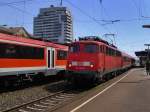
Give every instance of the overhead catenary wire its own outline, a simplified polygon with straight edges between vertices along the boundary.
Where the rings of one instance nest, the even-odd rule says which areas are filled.
[[[22,22],[22,26],[24,26],[25,17],[25,13],[23,11],[23,17]],[[26,0],[24,0],[24,5],[23,3],[24,7],[23,5],[24,8],[24,11],[26,11]]]
[[[141,13],[142,11],[142,16],[141,14],[142,18],[144,18],[149,19],[150,17],[149,15],[148,17],[148,13],[146,9],[147,8],[144,0],[141,1],[142,8]],[[143,13],[144,11],[145,13],[146,14]]]
[[[22,13],[22,19],[19,19],[23,21],[19,24],[19,25],[24,26],[27,22],[25,22],[25,17],[29,16],[34,17],[35,15],[30,12],[26,10],[26,4],[32,2],[39,2],[37,3],[42,2],[42,3],[46,1],[48,2],[57,1],[59,0],[44,0],[40,1],[36,0],[17,0],[19,1],[7,2],[0,1],[0,6],[3,7],[7,6],[8,7],[12,8],[12,9]],[[18,25],[17,20],[16,19],[16,24],[14,25]],[[24,8],[22,8],[18,7],[20,6]]]
[[[141,10],[140,3],[138,7],[137,3],[133,0],[131,0],[131,1],[135,7],[138,13],[138,19],[140,20],[142,15],[141,14]]]
[[[0,5],[5,4],[4,7],[6,5],[7,6],[22,13],[22,19],[19,20],[23,20],[22,21],[19,26],[24,27],[25,23],[25,19],[26,15],[25,15],[26,13],[29,17],[29,14],[32,18],[34,15],[27,11],[26,10],[26,2],[28,1],[32,1],[30,0],[24,0],[20,1],[17,1],[12,3],[8,2],[10,3],[2,2],[0,0]],[[22,9],[17,7],[14,3],[23,3],[23,7]],[[17,18],[16,20],[16,25],[17,23]],[[23,1],[24,1],[25,2],[23,2]]]
[[[14,5],[25,3],[24,2],[24,0],[20,0],[20,1],[11,2],[7,2],[3,3],[5,2],[1,3],[0,2],[0,6]],[[46,1],[47,2],[59,1],[61,0],[40,0],[42,1],[34,0],[25,0],[25,2],[30,2],[34,1],[40,3],[38,2],[42,2],[42,3]]]
[[[21,3],[33,1],[34,0],[23,0],[19,1],[12,2],[4,3],[0,3],[0,6],[11,5],[18,4],[19,3],[20,4]]]
[[[111,21],[105,21],[104,19],[103,22],[106,22],[105,24],[113,24],[113,26],[115,29],[116,30],[116,34],[110,33],[114,40],[114,43],[116,45],[116,40],[115,37],[117,35],[118,32],[115,26],[113,23],[120,21],[120,20],[111,20]],[[103,1],[102,0],[98,0],[103,13],[104,12],[105,15],[107,16],[107,18],[110,18],[110,15],[107,12],[105,8],[103,5]],[[114,35],[112,36],[112,34]],[[103,24],[103,25],[105,25]],[[103,18],[103,17],[102,17]]]
[[[34,16],[32,14],[27,11],[26,11],[15,6],[10,4],[7,4],[5,5],[16,10],[20,12],[28,14]],[[5,2],[1,2],[0,0],[0,4],[3,4]]]
[[[44,0],[40,1],[34,0],[19,0],[21,1],[7,2],[1,2],[0,0],[0,6],[7,6],[12,8],[20,12],[25,13],[31,16],[35,16],[29,12],[17,7],[16,5],[20,4],[24,4],[24,2],[27,2],[25,3],[34,1],[39,3],[40,2],[48,1],[46,2],[50,1],[48,2],[56,1],[60,1],[58,0]]]
[[[65,0],[65,2],[69,3],[71,6],[75,8],[83,14],[96,23],[107,31],[107,32],[111,33],[109,29],[101,24],[93,17],[86,12],[82,10],[82,9],[75,5],[71,2],[69,0]]]

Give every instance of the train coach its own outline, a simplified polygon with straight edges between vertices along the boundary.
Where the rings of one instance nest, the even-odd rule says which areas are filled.
[[[66,61],[67,55],[68,47],[64,45],[56,44],[50,42],[46,42],[32,39],[28,39],[14,36],[0,33],[0,82],[7,85],[9,83],[25,80],[32,80],[37,77],[43,77],[51,75],[56,75],[56,74],[65,70],[65,67],[67,60]]]
[[[111,76],[109,75],[116,74],[121,71],[125,69],[130,68],[132,65],[131,60],[131,56],[123,54],[125,55],[123,56],[121,51],[117,49],[118,48],[111,44],[103,40],[96,37],[85,37],[87,38],[83,38],[78,41],[71,44],[69,48],[68,59],[66,71],[66,76],[69,81],[77,82],[88,81],[95,82],[100,80],[107,79]]]
[[[130,67],[134,67],[135,65],[135,59],[131,56],[123,52],[122,53],[122,69],[126,70],[130,68]]]

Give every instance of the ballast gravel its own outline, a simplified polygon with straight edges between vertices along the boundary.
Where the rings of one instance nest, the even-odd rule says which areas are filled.
[[[40,86],[32,87],[25,88],[21,90],[11,91],[0,93],[0,111],[4,111],[5,110],[21,104],[29,102],[52,94],[63,89],[65,85],[64,82],[58,83],[59,82],[55,82],[53,83],[52,83]]]

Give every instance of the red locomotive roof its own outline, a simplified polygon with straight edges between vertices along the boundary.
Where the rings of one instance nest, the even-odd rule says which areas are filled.
[[[122,52],[122,56],[124,56],[130,58],[135,59],[135,58],[128,54],[124,52]]]
[[[72,44],[79,43],[86,43],[84,44],[90,43],[102,45],[105,45],[115,50],[116,50],[120,51],[117,49],[118,48],[111,45],[104,43],[100,41],[90,40],[80,40],[82,41],[77,41],[72,43]]]

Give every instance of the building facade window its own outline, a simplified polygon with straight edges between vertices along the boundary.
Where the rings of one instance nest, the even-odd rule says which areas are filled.
[[[50,38],[55,38],[56,36],[59,43],[59,40],[62,40],[61,44],[62,43],[68,43],[68,42],[70,43],[73,39],[72,21],[72,17],[70,11],[65,7],[56,7],[52,6],[54,7],[45,8],[41,8],[40,11],[40,12],[37,17],[34,17],[34,26],[33,24],[34,35],[37,37],[41,37],[41,39],[43,35],[41,33],[47,34],[50,35],[48,39],[49,40],[54,41]],[[70,38],[72,38],[71,41],[67,39],[64,39],[69,37]],[[67,34],[68,37],[66,37],[65,33],[66,34]],[[58,39],[61,38],[63,39]],[[54,42],[56,42],[55,40]]]

